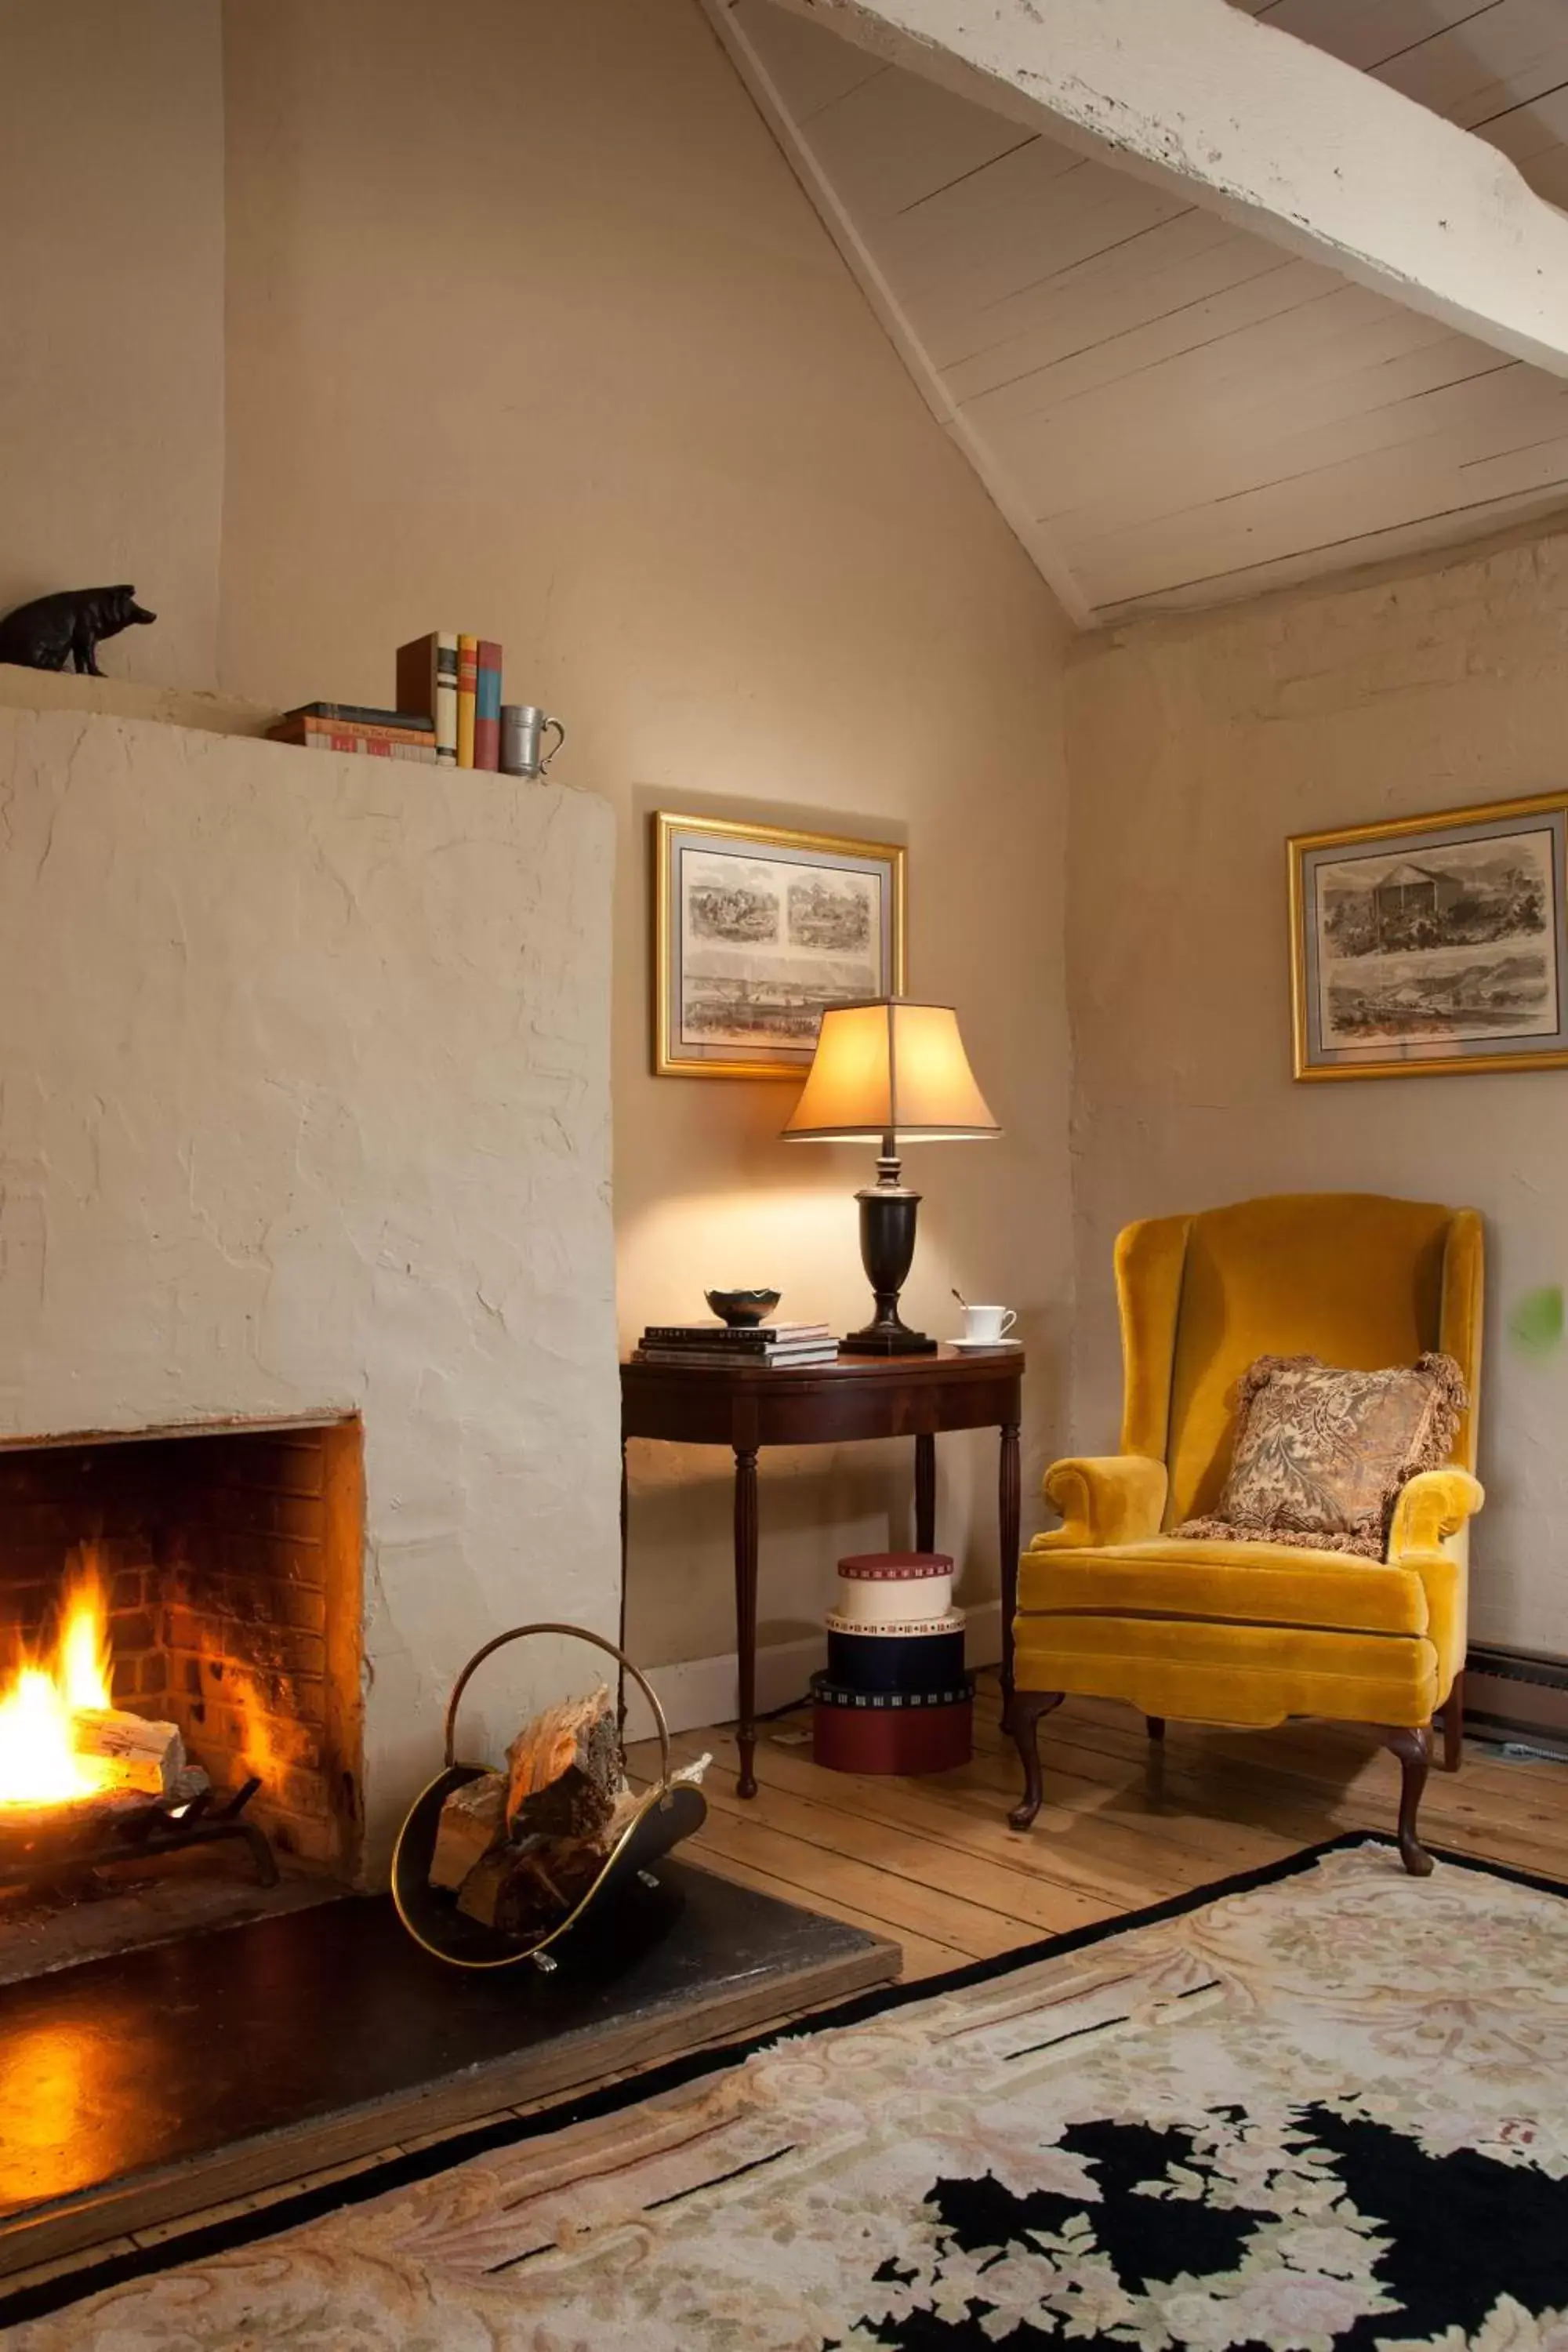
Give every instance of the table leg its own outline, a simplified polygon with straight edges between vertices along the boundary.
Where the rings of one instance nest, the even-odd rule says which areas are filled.
[[[1021,1515],[1019,1425],[1003,1424],[1000,1433],[998,1493],[1001,1585],[1003,1728],[1009,1727],[1014,1685],[1014,1619],[1016,1614]]]
[[[739,1796],[752,1798],[758,1790],[754,1769],[756,1730],[754,1717],[758,1572],[757,1452],[735,1449],[734,1558],[739,1682],[738,1744],[740,1754]]]
[[[935,1440],[933,1434],[918,1434],[915,1443],[915,1549],[922,1553],[930,1553],[935,1549]]]

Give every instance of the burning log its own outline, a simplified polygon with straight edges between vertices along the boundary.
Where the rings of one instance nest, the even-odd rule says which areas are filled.
[[[448,1794],[442,1807],[429,1872],[429,1885],[455,1892],[462,1887],[472,1871],[505,1836],[508,1782],[505,1775],[494,1771],[465,1784]]]
[[[508,1750],[510,1784],[506,1812],[508,1832],[514,1840],[533,1834],[554,1839],[593,1840],[609,1821],[624,1782],[624,1765],[616,1717],[603,1684],[585,1698],[569,1701],[545,1711],[518,1735]]]
[[[65,1802],[8,1805],[0,1810],[0,1866],[14,1859],[26,1859],[37,1851],[57,1852],[62,1860],[112,1841],[121,1824],[144,1816],[151,1801],[145,1792],[123,1788],[106,1790],[97,1795]]]
[[[72,1716],[72,1744],[78,1754],[107,1764],[104,1786],[154,1796],[173,1795],[186,1764],[181,1734],[174,1724],[153,1721],[120,1709],[77,1709]]]

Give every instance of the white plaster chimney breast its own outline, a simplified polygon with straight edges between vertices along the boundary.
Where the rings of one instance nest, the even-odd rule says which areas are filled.
[[[559,786],[300,750],[100,716],[3,709],[0,727],[0,1439],[356,1411],[363,1415],[366,1481],[366,1787],[371,1864],[379,1868],[405,1803],[439,1765],[443,1703],[456,1669],[493,1632],[530,1617],[563,1617],[613,1634],[618,1613],[618,1411],[609,1172],[609,1049],[613,817],[606,803]],[[465,1708],[466,1748],[500,1738],[559,1662],[524,1648],[503,1653]],[[566,1671],[580,1682],[595,1668],[580,1647]]]

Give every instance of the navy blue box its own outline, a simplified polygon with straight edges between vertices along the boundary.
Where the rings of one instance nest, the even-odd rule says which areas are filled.
[[[951,1632],[921,1635],[849,1633],[828,1630],[827,1680],[836,1686],[867,1692],[928,1692],[952,1688],[963,1683],[964,1668],[964,1634],[962,1626]]]

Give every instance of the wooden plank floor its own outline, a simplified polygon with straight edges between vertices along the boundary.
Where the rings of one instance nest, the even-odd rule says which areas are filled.
[[[1028,1833],[1012,1832],[1005,1818],[1022,1784],[1015,1750],[1000,1731],[996,1677],[982,1676],[973,1761],[958,1772],[915,1780],[837,1775],[811,1762],[808,1708],[770,1721],[758,1748],[759,1796],[744,1802],[737,1795],[738,1756],[731,1727],[680,1735],[671,1743],[678,1763],[710,1750],[708,1824],[682,1853],[735,1879],[899,1939],[909,1981],[1104,1919],[1279,1858],[1346,1830],[1393,1827],[1399,1768],[1366,1730],[1308,1722],[1264,1733],[1235,1733],[1172,1724],[1153,1769],[1141,1717],[1113,1704],[1070,1700],[1041,1727],[1047,1801]],[[1469,1741],[1460,1775],[1431,1774],[1421,1821],[1430,1843],[1568,1881],[1568,1766],[1503,1762],[1492,1748]],[[399,2151],[395,2148],[135,2236],[138,2246],[235,2214],[250,2214],[301,2189],[373,2170]],[[70,2258],[78,2271],[133,2244],[123,2238]],[[630,1758],[639,1777],[657,1769],[658,1748],[646,1742]]]
[[[719,1872],[898,1937],[910,1979],[1111,1916],[1275,1860],[1349,1829],[1393,1829],[1400,1778],[1396,1762],[1366,1730],[1310,1721],[1251,1734],[1172,1724],[1152,1760],[1141,1717],[1114,1704],[1070,1699],[1041,1727],[1047,1801],[1029,1832],[1012,1832],[1005,1816],[1022,1787],[1016,1750],[999,1731],[999,1688],[994,1675],[982,1677],[974,1758],[962,1771],[915,1780],[834,1774],[811,1762],[806,1707],[768,1724],[757,1752],[758,1797],[740,1800],[733,1727],[681,1735],[672,1743],[679,1763],[710,1749],[708,1825],[686,1851]],[[1421,1818],[1428,1843],[1568,1881],[1568,1766],[1510,1762],[1472,1740],[1458,1777],[1432,1771]],[[652,1744],[634,1752],[636,1769],[657,1769]]]

